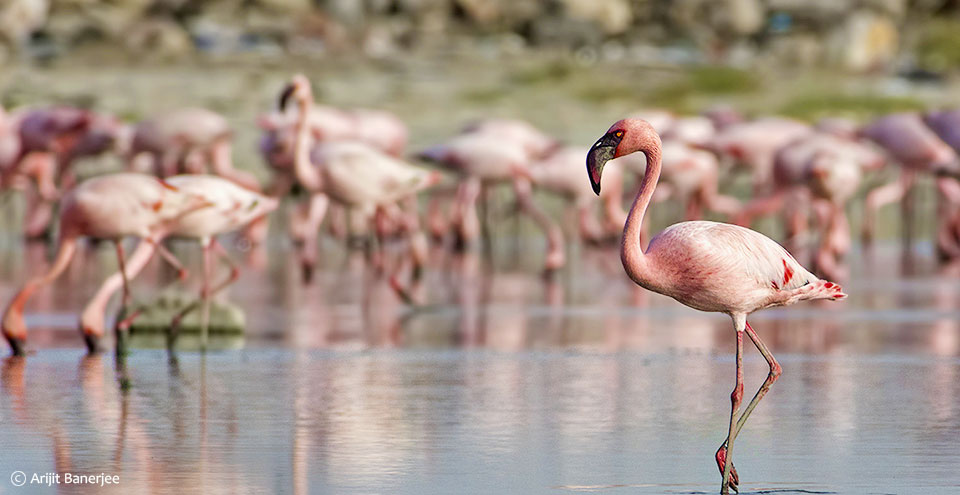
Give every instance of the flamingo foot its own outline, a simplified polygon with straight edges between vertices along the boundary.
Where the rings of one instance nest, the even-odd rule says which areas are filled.
[[[11,348],[12,356],[25,356],[26,354],[24,346],[25,346],[25,342],[23,339],[10,337],[8,335],[7,339]]]
[[[88,354],[93,355],[100,353],[103,350],[100,344],[100,337],[94,334],[83,332],[83,338],[88,350]]]
[[[727,450],[726,445],[722,445],[716,453],[716,459],[721,475],[722,476],[726,460]],[[735,492],[739,493],[738,488],[739,480],[737,471],[731,462],[731,469],[728,482],[727,487],[734,490]]]
[[[314,271],[314,265],[312,262],[304,261],[301,266],[301,276],[303,284],[310,285],[312,282]]]

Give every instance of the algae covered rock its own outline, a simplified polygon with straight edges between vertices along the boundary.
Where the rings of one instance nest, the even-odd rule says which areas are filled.
[[[190,307],[191,309],[182,319],[178,331],[178,335],[199,334],[201,329],[202,302],[195,294],[171,291],[162,293],[149,302],[137,302],[131,305],[130,311],[140,311],[140,315],[134,321],[129,330],[132,335],[158,333],[166,334],[174,317]],[[209,335],[242,335],[245,330],[245,314],[241,308],[230,303],[211,300],[208,330]]]

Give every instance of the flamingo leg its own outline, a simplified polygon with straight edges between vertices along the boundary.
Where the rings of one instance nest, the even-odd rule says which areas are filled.
[[[737,328],[736,375],[736,384],[731,396],[731,412],[729,429],[727,439],[717,452],[716,456],[718,464],[722,464],[722,481],[721,494],[729,494],[729,487],[737,491],[738,478],[732,464],[732,450],[737,431],[737,418],[742,400],[743,388],[742,356],[743,352],[743,330]]]
[[[766,360],[770,368],[768,376],[757,392],[754,397],[744,410],[743,414],[737,422],[734,437],[739,433],[752,411],[769,390],[772,385],[780,376],[782,372],[782,368],[751,326],[746,322],[746,333]]]
[[[238,280],[239,276],[239,268],[222,245],[215,239],[211,239],[211,245],[218,255],[230,268],[230,273],[226,279],[215,286],[209,292],[208,297],[211,297],[224,289]]]
[[[317,245],[320,227],[326,214],[329,204],[329,198],[324,194],[312,194],[305,206],[305,215],[301,218],[305,218],[305,223],[303,229],[303,241],[301,245],[300,260],[301,260],[302,276],[304,283],[310,283],[316,262],[317,250]]]
[[[545,271],[551,272],[562,267],[565,263],[564,242],[563,234],[559,227],[541,210],[533,202],[531,182],[527,178],[518,177],[513,181],[515,194],[522,209],[546,234],[548,243],[548,250],[545,263]]]
[[[472,243],[480,234],[480,225],[477,210],[477,202],[482,186],[480,179],[473,177],[469,177],[458,186],[455,210],[453,217],[457,235],[455,246],[459,249],[464,249]]]
[[[127,308],[131,301],[131,293],[129,285],[129,280],[125,265],[125,251],[122,244],[123,239],[117,239],[113,242],[115,243],[119,267],[122,278],[123,284],[122,304],[123,308]]]
[[[145,241],[153,245],[153,246],[165,261],[178,270],[178,279],[185,280],[188,276],[188,272],[172,252],[158,240],[150,238],[146,238]]]
[[[866,243],[872,242],[875,232],[875,228],[877,212],[884,205],[898,201],[905,196],[907,192],[913,184],[913,174],[904,170],[897,180],[888,184],[877,188],[869,192],[866,197],[863,213],[862,239]]]

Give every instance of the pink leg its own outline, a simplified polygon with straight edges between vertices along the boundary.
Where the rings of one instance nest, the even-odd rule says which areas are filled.
[[[580,237],[585,241],[592,244],[601,244],[604,240],[604,229],[598,223],[594,215],[592,204],[582,204],[577,206],[577,212]]]
[[[457,227],[458,239],[458,246],[465,247],[472,243],[478,238],[480,231],[480,225],[477,210],[477,202],[481,189],[481,183],[479,179],[471,177],[464,180],[460,185],[457,192],[457,202],[454,217],[454,223]]]
[[[900,177],[895,181],[870,191],[867,195],[865,202],[863,214],[863,219],[862,238],[864,243],[871,243],[874,237],[877,211],[886,204],[892,203],[902,199],[913,182],[913,174],[906,171],[902,171]]]
[[[769,390],[772,385],[782,374],[782,368],[748,322],[745,324],[745,330],[747,334],[767,362],[770,369],[767,378],[758,390],[754,397],[745,409],[743,414],[737,422],[734,437],[738,434],[752,411]]]
[[[731,396],[731,410],[729,430],[727,439],[716,453],[716,459],[721,468],[723,478],[722,478],[721,494],[729,493],[729,488],[736,490],[739,481],[732,463],[732,450],[737,431],[737,417],[743,396],[743,376],[742,365],[743,343],[743,330],[736,328],[737,340],[736,363],[736,384]]]
[[[122,243],[122,239],[116,239],[114,242],[115,244],[119,267],[123,283],[122,304],[125,309],[131,303],[131,294],[129,286],[129,281],[125,265],[125,255]]]
[[[562,232],[554,222],[534,204],[532,196],[532,188],[530,180],[517,176],[514,180],[514,190],[522,210],[538,224],[547,236],[548,248],[545,264],[545,269],[549,272],[560,268],[565,264],[564,241]]]
[[[24,223],[24,236],[28,239],[38,239],[43,238],[46,233],[54,214],[54,205],[52,201],[45,200],[31,193],[28,197],[28,211]]]

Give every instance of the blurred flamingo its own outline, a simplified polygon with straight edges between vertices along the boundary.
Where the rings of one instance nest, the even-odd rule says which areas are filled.
[[[568,146],[555,151],[544,159],[530,165],[529,173],[536,187],[560,195],[573,204],[576,210],[579,224],[579,236],[590,243],[600,243],[612,238],[618,239],[626,214],[621,203],[623,173],[618,166],[608,171],[607,187],[600,197],[603,209],[603,223],[599,226],[593,210],[597,199],[589,187],[582,179],[582,161],[588,148],[584,147],[572,147]]]
[[[239,229],[274,210],[278,204],[277,200],[246,189],[224,178],[210,175],[179,175],[166,179],[167,184],[192,197],[198,198],[206,204],[205,208],[183,214],[174,219],[166,226],[165,235],[199,240],[203,249],[203,259],[201,299],[203,303],[203,322],[208,318],[208,302],[211,297],[235,281],[239,275],[238,269],[224,249],[216,240],[216,236]],[[123,284],[123,273],[116,273],[106,279],[81,314],[80,325],[84,335],[103,335],[105,309],[111,297]],[[126,264],[126,277],[128,282],[146,265],[158,245],[156,242],[141,242]],[[215,286],[211,284],[213,264],[212,256],[215,251],[231,267],[229,278]],[[167,252],[160,251],[169,262],[181,269],[181,279],[186,275],[178,261]],[[205,342],[205,323],[202,328],[201,342]],[[123,324],[129,324],[133,318],[128,318]]]
[[[181,193],[178,188],[154,177],[140,174],[121,173],[97,177],[84,182],[65,196],[61,204],[60,243],[53,265],[46,274],[29,279],[8,304],[2,319],[2,330],[14,354],[23,354],[27,328],[23,320],[23,309],[33,292],[53,282],[66,268],[75,254],[79,238],[84,236],[111,239],[115,242],[121,273],[125,273],[122,239],[127,236],[136,236],[149,243],[157,244],[177,219],[184,214],[207,206],[207,202],[201,198]],[[96,350],[99,335],[84,333],[89,349]],[[124,274],[124,302],[129,301],[129,287]]]
[[[426,263],[427,241],[420,228],[415,199],[416,193],[437,183],[440,178],[439,174],[413,166],[361,142],[334,142],[322,143],[311,150],[310,129],[308,119],[314,101],[309,81],[302,75],[296,75],[284,90],[280,100],[280,109],[284,109],[292,97],[299,106],[294,158],[294,171],[299,184],[311,193],[307,226],[309,242],[305,242],[302,259],[305,274],[309,274],[315,262],[316,250],[315,240],[330,198],[367,220],[376,215],[398,219],[409,238],[412,259],[417,269]],[[397,205],[403,201],[408,211],[404,214]]]
[[[877,210],[887,204],[897,201],[901,201],[903,220],[903,230],[902,235],[905,247],[909,246],[912,223],[912,199],[908,193],[912,190],[918,173],[931,173],[939,175],[950,174],[956,175],[960,169],[957,153],[946,143],[941,140],[933,130],[925,125],[919,114],[913,113],[898,113],[882,117],[868,124],[861,130],[860,134],[878,144],[901,166],[898,180],[870,191],[865,201],[862,236],[865,242],[871,242],[874,236]],[[944,176],[938,179],[941,193],[950,188],[950,178]],[[939,228],[941,232],[952,225],[948,219],[941,219]],[[931,119],[932,124],[937,119]]]
[[[746,320],[748,314],[761,309],[792,304],[800,301],[820,299],[838,300],[846,297],[839,285],[818,278],[805,269],[782,247],[762,234],[735,225],[704,221],[684,222],[670,226],[651,240],[645,253],[641,248],[640,227],[658,181],[661,169],[661,140],[651,125],[642,120],[626,119],[617,122],[594,144],[587,156],[587,169],[591,185],[599,195],[603,166],[610,159],[637,152],[645,154],[648,166],[624,228],[621,255],[622,264],[630,278],[643,287],[670,297],[686,305],[699,310],[725,313],[732,318],[737,337],[737,362],[736,385],[731,397],[732,405],[728,436],[717,452],[716,459],[723,476],[721,492],[727,494],[730,487],[736,489],[739,481],[731,461],[734,440],[752,411],[781,373],[781,367]],[[742,360],[744,330],[768,362],[770,370],[767,378],[741,416],[737,418],[743,395]]]
[[[498,133],[484,132],[472,132],[456,136],[444,143],[430,147],[418,154],[422,158],[447,167],[460,175],[462,179],[458,188],[453,221],[462,244],[470,244],[479,237],[481,228],[476,205],[486,186],[507,182],[511,183],[519,206],[547,235],[548,251],[546,255],[545,268],[548,272],[561,268],[565,263],[565,257],[562,230],[533,202],[530,166],[533,159],[528,148],[521,143]]]
[[[260,184],[253,175],[234,167],[231,154],[233,132],[229,123],[222,115],[203,108],[188,107],[167,111],[143,120],[135,125],[126,155],[130,169],[141,169],[140,160],[146,160],[147,168],[160,177],[167,177],[182,173],[201,174],[207,172],[206,167],[209,163],[213,173],[254,191],[260,191]]]

